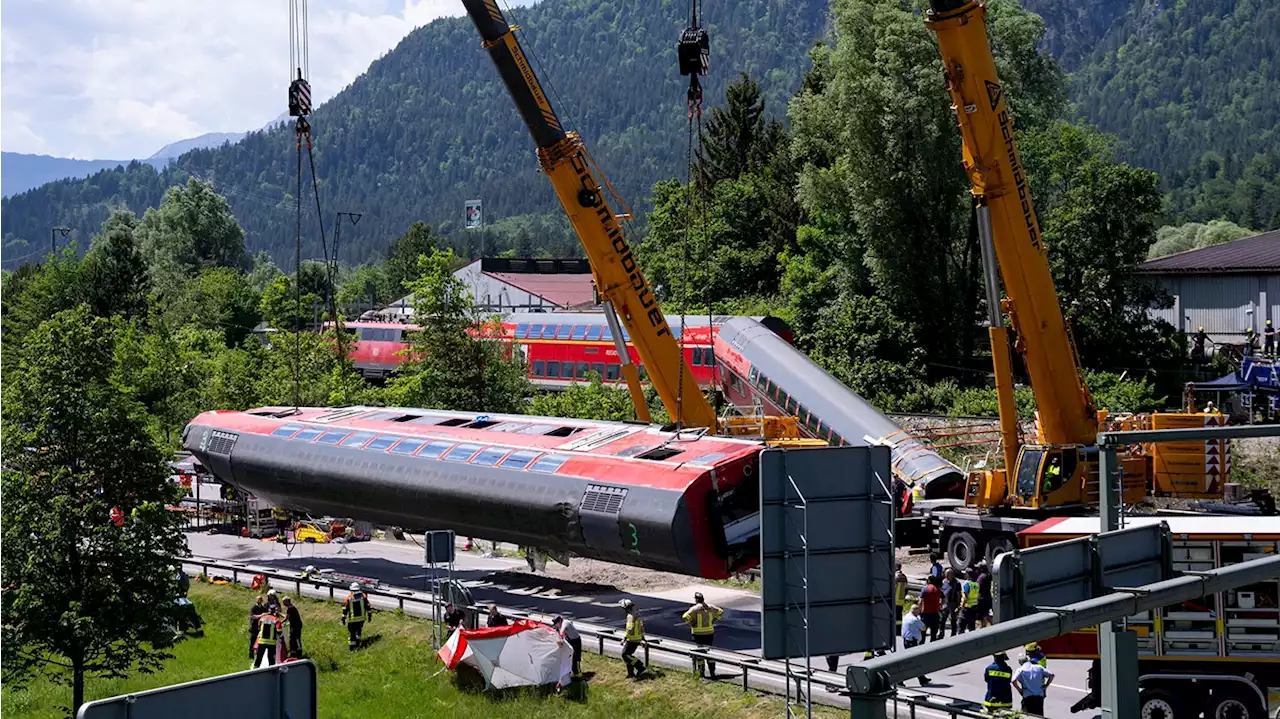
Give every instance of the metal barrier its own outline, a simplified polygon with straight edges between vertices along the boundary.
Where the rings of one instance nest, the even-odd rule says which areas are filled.
[[[742,673],[740,684],[743,691],[755,690],[774,695],[789,692],[786,670],[782,665],[743,653],[707,648],[666,638],[648,638],[643,646],[645,665],[651,664],[651,650],[686,660],[690,671],[698,672],[698,662],[705,660],[739,669]],[[305,586],[323,596],[326,588],[329,601],[341,601],[335,590],[343,590],[346,586],[303,575],[299,572],[274,570],[234,561],[203,557],[190,557],[181,560],[184,567],[200,567],[199,573],[209,576],[211,570],[230,574],[231,583],[246,584],[256,575],[262,575],[276,588],[293,585],[295,595],[301,597]],[[364,595],[393,601],[402,613],[407,605],[426,606],[426,616],[431,617],[430,607],[444,602],[428,594],[403,587],[363,588]],[[916,707],[944,713],[951,719],[989,719],[988,715],[962,707],[939,704],[924,696],[905,695],[901,693],[890,701],[907,705],[909,717],[916,717]],[[846,674],[809,669],[813,685],[822,687],[830,696],[813,695],[813,702],[840,707],[848,706],[840,692],[846,691]],[[583,641],[584,649],[591,647],[601,656],[608,656],[606,640],[619,644],[623,636],[622,630],[580,623],[575,620],[575,626],[582,637],[594,640],[590,643]],[[530,612],[499,606],[500,610],[508,617],[533,620],[549,624],[553,615]],[[758,679],[767,677],[781,684],[780,688],[751,681],[753,675]],[[483,607],[475,604],[464,608],[469,611],[482,612],[487,604]],[[796,670],[793,666],[790,674],[795,678]],[[799,686],[794,691],[800,695]]]

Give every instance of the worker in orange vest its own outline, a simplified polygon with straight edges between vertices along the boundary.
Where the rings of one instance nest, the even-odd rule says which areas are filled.
[[[344,602],[342,617],[342,622],[347,627],[349,635],[349,650],[354,651],[361,643],[364,624],[371,618],[371,609],[367,597],[362,591],[358,582],[352,582],[349,588],[350,592]]]
[[[270,609],[259,618],[258,636],[255,645],[255,654],[254,667],[256,668],[262,665],[263,656],[267,658],[267,665],[275,665],[276,661],[277,646],[281,636],[278,610]]]

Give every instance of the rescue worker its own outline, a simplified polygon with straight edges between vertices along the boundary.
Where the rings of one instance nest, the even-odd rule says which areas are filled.
[[[253,668],[260,667],[264,655],[267,659],[267,665],[274,666],[276,662],[277,643],[280,637],[280,626],[278,614],[275,610],[269,610],[259,618],[259,625],[258,634],[255,645],[255,654],[253,660]]]
[[[367,598],[362,591],[358,582],[352,582],[349,587],[350,592],[344,602],[342,617],[342,622],[347,628],[349,635],[349,650],[353,651],[361,644],[362,632],[365,622],[371,618],[371,609]]]
[[[1193,344],[1191,355],[1192,361],[1201,362],[1205,361],[1206,357],[1205,351],[1206,347],[1206,342],[1212,344],[1207,335],[1203,327],[1198,327],[1197,332],[1192,336]]]
[[[282,536],[286,535],[289,524],[289,514],[282,508],[278,507],[274,507],[270,510],[275,523],[277,535]]]
[[[627,668],[627,677],[633,679],[640,679],[647,669],[642,660],[635,656],[637,650],[645,640],[643,621],[633,601],[629,599],[622,599],[620,605],[626,613],[625,632],[622,655]]]
[[[1061,460],[1059,455],[1054,455],[1049,458],[1042,483],[1041,492],[1042,497],[1061,487],[1062,483],[1061,470]]]
[[[303,623],[299,611],[289,596],[282,599],[288,628],[288,638],[289,656],[294,659],[302,659],[302,639]]]
[[[900,632],[903,619],[904,610],[907,603],[908,579],[903,571],[901,562],[896,562],[896,569],[894,595],[895,599],[895,623],[896,627]]]
[[[496,604],[489,604],[488,615],[486,626],[492,628],[492,627],[507,626],[509,622],[507,618],[500,612]]]
[[[980,627],[987,627],[991,625],[990,621],[993,603],[991,590],[992,586],[992,574],[986,562],[981,562],[978,566],[976,579],[979,589],[979,601],[977,609],[977,622]]]
[[[281,612],[281,604],[280,599],[275,589],[269,589],[266,596],[267,608],[274,611],[278,614]]]
[[[1044,710],[1044,705],[1047,689],[1052,683],[1054,679],[1054,675],[1041,665],[1033,661],[1028,656],[1020,657],[1021,665],[1012,681],[1013,687],[1017,689],[1022,696],[1021,707],[1023,713],[1042,717]]]
[[[962,581],[956,578],[951,568],[945,568],[941,585],[944,602],[942,612],[941,623],[944,627],[948,625],[952,636],[958,633],[958,626],[962,616],[963,606]]]
[[[551,624],[560,635],[563,640],[572,648],[572,677],[577,678],[581,676],[582,641],[579,633],[571,620],[566,620],[560,616],[556,616]]]
[[[704,596],[701,592],[695,592],[694,596],[695,602],[682,616],[682,620],[690,626],[692,635],[695,645],[710,648],[714,641],[714,625],[723,615],[723,609],[706,602]],[[710,659],[705,660],[699,656],[695,656],[694,669],[702,679],[705,665],[707,679],[715,679],[715,661]]]
[[[921,609],[921,616],[928,630],[928,640],[933,641],[939,641],[943,636],[941,617],[943,598],[940,577],[930,576],[919,597],[919,605]]]
[[[1244,337],[1243,356],[1249,357],[1253,356],[1256,345],[1257,336],[1253,327],[1247,327],[1244,332]]]
[[[1263,330],[1264,342],[1263,346],[1264,354],[1268,357],[1275,357],[1276,334],[1276,330],[1273,325],[1272,320],[1268,319],[1265,323],[1264,332]]]
[[[975,629],[978,618],[979,600],[980,589],[977,581],[977,569],[970,569],[967,573],[967,578],[961,586],[961,590],[963,605],[962,616],[959,630],[961,634]]]
[[[465,620],[466,614],[464,610],[455,606],[454,604],[450,603],[445,606],[444,619],[445,625],[450,632],[459,628]]]
[[[905,617],[902,624],[901,633],[905,648],[908,649],[924,644],[927,630],[926,624],[921,617],[921,604],[914,604]],[[926,686],[932,681],[929,677],[922,675],[918,678],[921,686]]]
[[[1008,655],[1004,652],[998,652],[993,655],[993,663],[987,666],[984,672],[984,677],[987,687],[983,704],[988,714],[994,715],[1004,710],[1012,709],[1012,683],[1013,673],[1012,668],[1008,663]]]
[[[253,662],[255,653],[255,648],[257,641],[261,616],[267,612],[267,608],[266,601],[264,596],[259,595],[255,598],[255,602],[251,607],[249,614],[249,657]]]
[[[1047,668],[1047,658],[1043,651],[1037,642],[1030,642],[1024,646],[1024,650],[1028,659],[1042,667]]]

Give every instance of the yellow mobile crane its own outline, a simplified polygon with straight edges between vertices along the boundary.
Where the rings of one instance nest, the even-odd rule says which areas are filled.
[[[934,513],[935,543],[949,552],[953,566],[965,568],[985,552],[988,556],[1013,549],[1015,533],[1048,516],[1085,512],[1096,508],[1099,500],[1097,434],[1104,424],[1126,428],[1213,425],[1220,414],[1174,413],[1117,420],[1098,410],[1084,380],[1081,364],[1056,294],[1036,214],[1015,139],[1014,124],[995,66],[987,35],[985,6],[972,0],[931,0],[925,23],[936,35],[944,66],[945,79],[962,138],[964,168],[971,182],[981,245],[1003,450],[1004,467],[970,473],[962,510]],[[1150,492],[1199,498],[1221,493],[1220,485],[1205,481],[1207,442],[1179,449],[1182,467],[1160,461],[1160,448],[1132,447],[1121,460],[1123,502],[1138,503]],[[1037,403],[1038,425],[1034,442],[1024,443],[1018,432],[1008,337],[1001,315],[1008,316]],[[1179,481],[1193,475],[1199,466],[1199,483]],[[1002,277],[1006,298],[1000,299],[999,281]]]
[[[594,164],[579,134],[564,129],[514,32],[494,0],[462,0],[535,143],[541,167],[548,176],[590,262],[637,417],[648,422],[649,415],[636,366],[630,362],[619,320],[626,328],[653,385],[669,415],[678,427],[704,428],[721,433],[739,435],[760,432],[768,439],[783,440],[790,446],[824,445],[821,441],[802,439],[795,417],[741,418],[719,418],[695,381],[649,283],[638,263],[606,198]]]

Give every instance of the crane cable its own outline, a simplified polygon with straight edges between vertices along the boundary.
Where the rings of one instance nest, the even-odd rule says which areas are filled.
[[[705,200],[695,188],[696,177],[694,148],[695,120],[699,151],[701,151],[703,91],[699,77],[707,75],[709,68],[709,34],[699,23],[701,0],[690,0],[690,22],[681,34],[677,49],[678,66],[681,74],[689,76],[689,86],[686,92],[688,125],[686,163],[687,178],[686,191],[690,196],[689,213],[685,226],[682,246],[681,285],[687,300],[689,293],[689,258],[690,228],[697,210],[697,204]],[[680,429],[683,417],[683,399],[685,366],[686,324],[685,303],[681,301],[681,318],[679,378],[677,389],[677,406],[676,429]],[[706,210],[703,202],[702,221],[702,232],[706,241]],[[708,335],[710,338],[710,286],[708,282]]]

